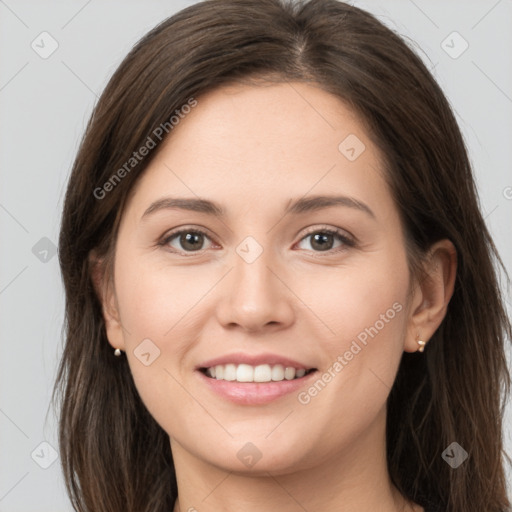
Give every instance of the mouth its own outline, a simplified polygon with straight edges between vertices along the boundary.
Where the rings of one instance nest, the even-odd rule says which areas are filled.
[[[195,369],[201,386],[205,385],[208,390],[214,395],[237,405],[250,406],[258,406],[285,399],[297,393],[313,379],[317,372],[317,368],[307,364],[305,360],[294,360],[284,355],[268,353],[253,354],[238,352],[220,356],[200,363]]]
[[[210,379],[242,383],[268,383],[298,380],[303,378],[316,371],[316,368],[307,368],[290,366],[286,366],[279,364],[260,364],[255,366],[247,364],[221,364],[213,366],[199,368],[200,372]]]

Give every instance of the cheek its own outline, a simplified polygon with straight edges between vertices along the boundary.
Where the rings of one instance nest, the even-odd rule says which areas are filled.
[[[323,419],[322,423],[329,426],[323,434],[329,443],[337,443],[336,432],[342,431],[354,436],[372,421],[385,405],[401,359],[406,322],[406,303],[409,283],[407,262],[405,254],[391,253],[387,255],[373,253],[363,264],[345,269],[338,269],[337,273],[326,278],[317,280],[319,290],[324,291],[310,298],[311,309],[335,332],[322,337],[322,349],[324,353],[324,364],[318,377],[326,384],[317,381],[301,395],[300,402],[311,415]]]
[[[324,322],[329,328],[330,335],[326,338],[333,341],[328,346],[328,352],[337,352],[355,339],[359,340],[363,345],[378,336],[398,343],[404,327],[406,301],[409,284],[407,262],[404,254],[397,252],[372,253],[355,264],[332,271],[328,274],[324,271],[318,273],[317,278],[313,280],[316,284],[316,292],[308,292],[311,308]]]
[[[357,433],[363,425],[369,424],[384,406],[397,372],[403,350],[403,343],[406,326],[406,304],[409,282],[406,254],[389,250],[370,254],[359,264],[338,271],[336,276],[322,280],[325,293],[319,294],[315,303],[311,306],[334,332],[323,338],[322,346],[325,355],[323,372],[318,376],[328,381],[324,391],[321,382],[317,389],[305,390],[304,401],[309,401],[310,412],[318,416],[329,415],[323,419],[331,425]],[[331,431],[324,433],[334,443]],[[346,411],[351,411],[349,420]]]
[[[116,264],[116,287],[120,314],[129,339],[131,343],[137,342],[137,338],[145,337],[161,341],[173,336],[174,332],[182,328],[189,320],[188,316],[205,292],[202,288],[200,280],[191,279],[191,272],[185,273],[182,269],[166,267],[149,262],[151,259],[135,258],[120,258]]]
[[[120,257],[116,262],[116,289],[126,348],[126,354],[135,385],[142,400],[152,416],[166,432],[183,432],[183,417],[192,416],[197,425],[208,420],[201,412],[180,383],[187,368],[186,356],[195,338],[191,330],[191,321],[194,317],[192,308],[204,293],[199,284],[190,282],[190,272],[187,277],[178,269],[165,269],[158,266],[148,264],[142,259]],[[124,254],[130,254],[128,250]]]

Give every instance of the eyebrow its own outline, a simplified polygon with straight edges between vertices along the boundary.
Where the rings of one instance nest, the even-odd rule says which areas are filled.
[[[294,200],[290,199],[288,205],[285,209],[284,214],[299,214],[308,213],[336,206],[346,207],[362,211],[374,219],[376,218],[374,212],[364,203],[354,198],[346,196],[336,196],[318,195]],[[180,198],[166,197],[157,200],[148,207],[142,216],[141,220],[158,211],[170,209],[180,209],[202,213],[219,218],[226,218],[226,212],[221,206],[213,201],[199,198]]]

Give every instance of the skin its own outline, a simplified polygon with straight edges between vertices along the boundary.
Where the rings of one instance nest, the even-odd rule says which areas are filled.
[[[424,510],[401,496],[388,478],[385,451],[386,402],[404,351],[416,352],[418,338],[428,341],[443,320],[453,289],[456,267],[455,249],[447,239],[433,245],[425,267],[431,278],[420,283],[410,278],[403,234],[397,208],[383,178],[382,158],[357,117],[337,98],[312,85],[293,83],[258,86],[230,84],[198,98],[198,106],[180,122],[136,185],[124,212],[118,236],[112,280],[95,280],[101,297],[110,345],[125,351],[139,394],[156,421],[168,433],[177,473],[179,498],[174,511],[335,511],[342,512]],[[324,373],[366,328],[373,326],[397,302],[403,309],[388,321],[309,403],[301,404],[295,392],[265,405],[236,405],[211,392],[193,369],[208,359],[235,352],[254,354],[268,352],[298,359]],[[291,199],[338,193],[366,203],[375,216],[347,206],[336,206],[309,213],[282,215]],[[140,219],[152,202],[167,196],[205,198],[219,203],[228,212],[223,220],[204,213],[166,208]],[[157,244],[175,228],[201,228],[209,233],[195,252],[181,245],[179,235],[165,245]],[[311,234],[333,227],[358,241],[352,248],[335,237],[327,238],[327,251],[318,248]],[[254,238],[264,251],[253,263],[247,263],[235,250],[248,235]],[[147,367],[133,353],[141,341],[148,338],[160,349],[160,355]],[[352,162],[337,147],[351,133],[365,144],[365,150]],[[246,467],[236,455],[248,441],[254,444],[262,457],[253,467]]]

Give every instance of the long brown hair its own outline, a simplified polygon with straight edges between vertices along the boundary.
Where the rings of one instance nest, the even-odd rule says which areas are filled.
[[[342,99],[359,115],[386,160],[386,175],[403,222],[410,266],[415,272],[430,245],[443,238],[451,239],[459,255],[455,288],[446,316],[423,354],[404,353],[387,405],[387,461],[392,481],[404,496],[417,503],[435,505],[448,512],[504,512],[509,509],[504,470],[505,458],[511,463],[503,449],[502,419],[511,381],[503,346],[512,333],[498,285],[498,271],[506,272],[481,215],[476,188],[462,135],[444,94],[419,57],[399,37],[369,13],[336,0],[207,0],[186,8],[155,27],[137,43],[113,75],[100,98],[88,124],[71,173],[65,199],[59,245],[59,255],[66,296],[66,341],[54,392],[61,405],[59,434],[61,459],[67,489],[76,510],[95,512],[161,512],[171,510],[178,493],[168,435],[149,414],[136,391],[126,358],[115,358],[106,337],[101,305],[92,283],[90,256],[93,250],[111,263],[103,269],[110,276],[118,225],[128,195],[160,146],[154,130],[165,125],[165,136],[172,136],[171,116],[202,94],[226,83],[260,77],[267,80],[311,82]],[[443,460],[443,451],[455,441],[470,455],[456,470]],[[134,151],[148,144],[148,136],[159,146],[127,168]]]

